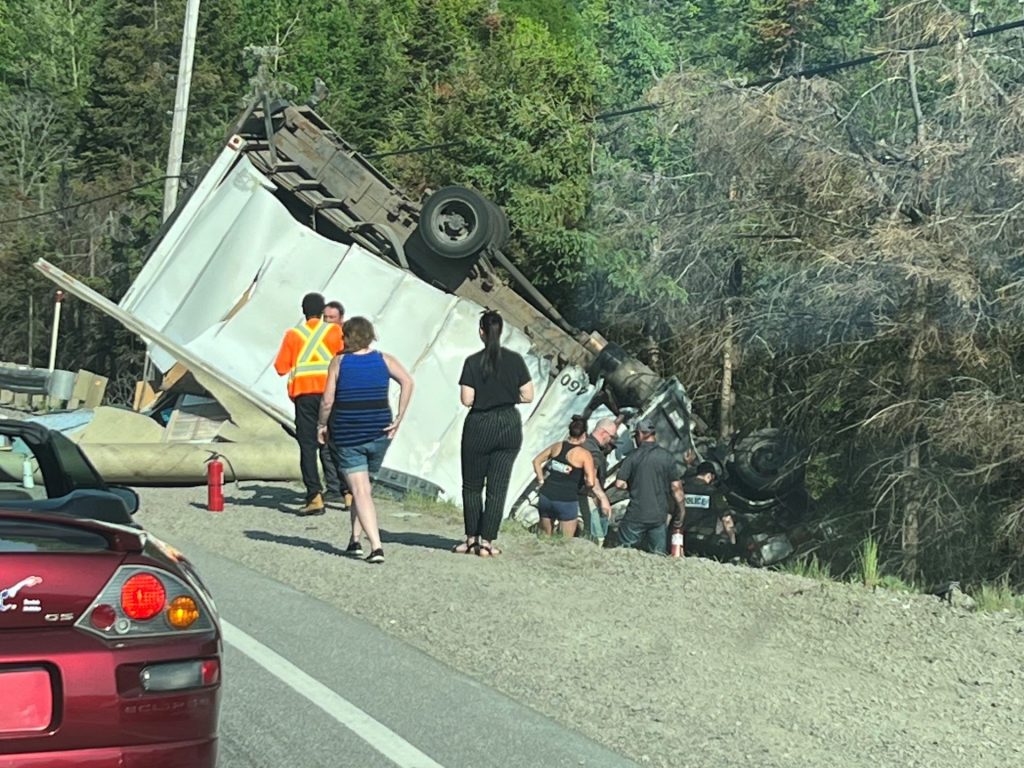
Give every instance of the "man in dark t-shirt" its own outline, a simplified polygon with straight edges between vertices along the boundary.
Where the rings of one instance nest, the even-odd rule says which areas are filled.
[[[666,514],[672,514],[675,519],[681,519],[684,512],[683,482],[679,479],[676,462],[671,452],[656,443],[656,426],[653,420],[643,419],[636,425],[634,434],[638,447],[623,462],[618,471],[616,487],[629,490],[629,505],[618,527],[619,546],[644,549],[652,553],[667,554],[667,537]]]

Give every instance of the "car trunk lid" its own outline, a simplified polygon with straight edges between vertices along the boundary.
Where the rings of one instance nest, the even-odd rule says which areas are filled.
[[[0,512],[0,638],[7,630],[71,627],[106,585],[129,551],[141,551],[145,533],[92,522]]]

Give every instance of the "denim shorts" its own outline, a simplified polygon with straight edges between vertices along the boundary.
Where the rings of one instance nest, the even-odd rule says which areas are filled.
[[[344,473],[367,472],[375,476],[380,470],[386,453],[391,443],[391,438],[383,437],[355,446],[337,446],[337,468]]]
[[[574,521],[578,518],[579,510],[579,505],[578,500],[568,501],[551,500],[541,493],[539,497],[538,510],[540,517],[566,522],[570,521]]]

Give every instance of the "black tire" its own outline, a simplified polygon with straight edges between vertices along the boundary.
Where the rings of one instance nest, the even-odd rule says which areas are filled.
[[[751,498],[767,498],[780,495],[803,483],[805,458],[795,444],[778,429],[762,429],[740,440],[734,447],[728,467],[730,484],[748,492]]]
[[[490,244],[494,249],[501,250],[506,246],[510,237],[510,225],[506,214],[502,208],[493,202],[488,201],[493,213],[492,230]]]
[[[432,251],[445,258],[460,259],[473,255],[489,245],[494,234],[495,206],[476,191],[464,187],[450,186],[441,189],[430,196],[422,208],[419,223],[419,230],[424,241]]]

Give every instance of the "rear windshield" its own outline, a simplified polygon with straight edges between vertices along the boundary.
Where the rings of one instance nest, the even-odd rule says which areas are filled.
[[[62,552],[71,552],[76,553],[105,551],[109,548],[106,538],[97,533],[70,526],[51,523],[21,520],[8,520],[0,519],[0,554],[41,552],[45,553]]]

